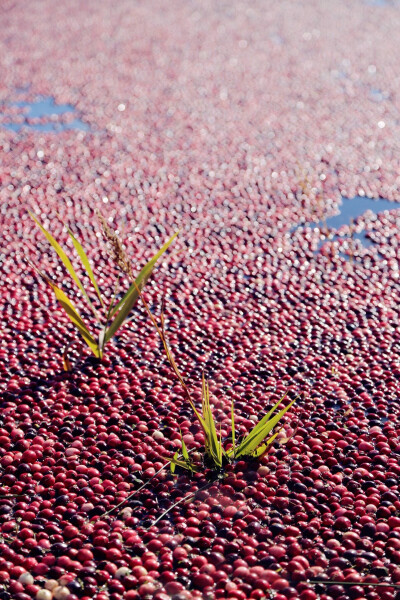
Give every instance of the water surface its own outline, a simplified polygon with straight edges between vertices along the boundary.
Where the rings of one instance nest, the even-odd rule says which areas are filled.
[[[343,197],[340,207],[340,213],[318,222],[309,222],[299,225],[292,229],[292,232],[307,226],[319,229],[324,232],[328,227],[330,235],[328,239],[325,235],[318,245],[317,252],[324,245],[326,241],[334,241],[339,239],[343,239],[343,236],[338,236],[334,231],[345,225],[349,225],[367,211],[371,211],[376,214],[386,211],[400,210],[400,204],[382,198],[374,199],[358,196],[350,199]],[[374,243],[367,235],[369,231],[365,229],[361,232],[353,233],[352,238],[360,240],[365,248],[375,245]]]
[[[54,117],[61,116],[71,113],[76,114],[77,110],[73,105],[67,104],[57,104],[52,96],[38,98],[32,102],[22,101],[12,102],[6,106],[19,109],[18,115],[19,119],[15,122],[9,121],[1,125],[7,129],[18,132],[23,128],[31,129],[44,132],[58,132],[75,129],[85,131],[89,129],[89,125],[85,123],[77,116],[74,120],[67,122],[60,120],[55,120]],[[41,123],[30,123],[29,119],[41,119]],[[21,117],[23,117],[23,121],[19,122]]]

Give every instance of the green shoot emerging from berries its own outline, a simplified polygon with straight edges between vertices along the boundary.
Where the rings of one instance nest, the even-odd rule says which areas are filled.
[[[140,296],[140,291],[144,286],[149,278],[157,261],[168,248],[178,234],[176,232],[147,263],[136,277],[133,276],[131,264],[116,233],[109,227],[106,221],[102,216],[98,215],[103,229],[103,233],[108,245],[111,256],[118,266],[133,282],[121,300],[116,301],[118,286],[108,306],[102,296],[88,258],[82,246],[68,227],[67,231],[82,265],[93,287],[100,306],[99,310],[95,308],[87,290],[76,273],[69,257],[61,246],[32,213],[30,215],[58,255],[73,281],[81,292],[87,308],[92,314],[97,324],[98,334],[94,334],[89,326],[81,317],[71,300],[59,286],[50,279],[47,275],[36,269],[40,275],[52,289],[58,301],[71,321],[75,326],[95,357],[102,359],[105,345],[115,334],[128,317],[130,312]],[[65,352],[64,355],[64,369],[69,370],[71,365]]]
[[[171,367],[176,375],[202,429],[205,440],[205,449],[204,464],[211,465],[211,468],[218,471],[223,469],[224,465],[233,462],[239,458],[248,457],[258,458],[265,454],[281,431],[282,427],[275,432],[273,431],[286,413],[293,405],[299,397],[299,394],[285,406],[280,408],[287,395],[286,393],[239,443],[236,438],[233,402],[231,407],[232,439],[231,447],[226,451],[222,440],[221,429],[215,422],[210,403],[210,395],[208,382],[203,373],[202,384],[202,406],[200,411],[196,408],[191,398],[189,390],[173,358],[166,339],[164,313],[164,305],[161,312],[161,326],[159,326],[149,308],[142,294],[141,295],[146,309],[162,341],[166,355]],[[182,445],[181,452],[176,452],[171,461],[171,473],[175,472],[176,466],[185,469],[193,473],[199,471],[199,465],[192,461],[181,433],[181,441]]]

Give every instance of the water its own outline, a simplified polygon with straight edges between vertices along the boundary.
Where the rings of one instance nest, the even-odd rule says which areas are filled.
[[[355,220],[369,210],[377,214],[386,210],[400,209],[400,207],[397,203],[384,199],[373,199],[365,197],[357,196],[351,199],[342,198],[342,203],[339,214],[326,219],[326,224],[330,229],[337,229],[344,225],[350,224],[351,219]],[[321,227],[325,226],[325,222],[320,221],[319,223],[314,226]]]
[[[375,102],[381,102],[387,99],[389,97],[388,96],[387,92],[384,92],[379,89],[371,88],[369,94],[370,99]]]
[[[331,231],[336,230],[345,225],[350,225],[352,220],[355,220],[369,210],[376,214],[386,211],[400,210],[399,204],[381,198],[375,199],[357,196],[351,199],[347,198],[342,198],[342,203],[340,207],[340,213],[317,223],[307,223],[297,226],[290,231],[293,232],[303,227],[307,226],[317,228],[324,232],[328,228],[331,233],[329,241],[344,239]],[[353,234],[352,238],[360,240],[365,248],[374,246],[374,242],[367,236],[368,230],[364,230]],[[326,243],[327,239],[325,236],[318,244],[317,251]]]
[[[84,131],[89,130],[89,126],[80,119],[76,118],[66,124],[61,121],[52,120],[54,116],[63,115],[70,113],[77,113],[75,107],[69,104],[56,104],[53,97],[39,97],[35,102],[20,101],[11,103],[7,106],[19,108],[21,110],[18,116],[24,118],[24,122],[12,122],[2,123],[4,128],[17,132],[24,128],[45,132],[59,132],[72,129]],[[42,122],[33,124],[28,122],[28,119],[42,119]]]

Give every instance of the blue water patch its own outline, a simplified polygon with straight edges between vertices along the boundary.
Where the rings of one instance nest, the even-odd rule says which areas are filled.
[[[59,132],[72,129],[84,131],[89,130],[89,126],[79,118],[76,118],[72,121],[64,123],[58,120],[53,120],[54,116],[61,116],[70,113],[77,113],[76,108],[69,104],[56,104],[53,97],[49,96],[47,97],[41,97],[32,102],[21,101],[10,103],[7,106],[22,109],[18,116],[23,118],[23,122],[11,122],[3,123],[3,127],[10,130],[18,132],[23,128],[31,129],[44,132]],[[30,123],[29,119],[41,119],[41,123]]]
[[[293,228],[290,233],[292,233],[303,227],[312,227],[321,231],[323,238],[318,242],[317,252],[328,241],[333,241],[343,239],[343,236],[338,236],[334,231],[345,225],[349,225],[368,210],[376,214],[386,211],[400,210],[399,204],[382,198],[375,199],[365,197],[357,196],[351,199],[343,197],[339,214],[327,218],[316,223],[310,222],[299,225]],[[350,238],[360,240],[364,248],[374,246],[374,242],[368,237],[368,230],[364,230],[360,232],[354,232]]]
[[[45,97],[43,98],[31,103],[29,102],[16,102],[12,105],[19,107],[28,109],[28,116],[31,118],[41,118],[54,115],[61,115],[70,112],[75,112],[75,108],[69,104],[56,104],[52,97]]]
[[[351,219],[355,220],[369,210],[377,214],[386,210],[400,209],[400,206],[396,203],[382,198],[376,199],[367,198],[366,197],[357,196],[351,199],[347,198],[342,198],[342,203],[339,214],[328,218],[324,222],[320,221],[315,227],[321,227],[326,226],[331,229],[337,229],[343,225],[350,224]]]
[[[383,92],[379,89],[371,88],[369,94],[371,100],[375,102],[381,102],[387,99],[389,97],[388,96],[387,92]]]

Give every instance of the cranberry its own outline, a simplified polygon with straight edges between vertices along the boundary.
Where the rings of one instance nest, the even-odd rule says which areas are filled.
[[[272,587],[277,600],[395,599],[395,589],[360,584],[399,580],[399,460],[400,324],[396,297],[399,251],[395,99],[399,93],[393,44],[397,9],[383,0],[380,6],[347,9],[340,37],[325,24],[339,19],[339,8],[292,11],[283,3],[273,3],[266,12],[258,1],[244,12],[236,2],[217,11],[202,6],[182,11],[173,2],[162,14],[151,5],[125,6],[111,12],[100,2],[96,12],[80,7],[78,22],[97,35],[79,35],[76,7],[60,2],[55,10],[31,11],[29,38],[22,3],[8,3],[2,49],[9,68],[2,79],[0,219],[3,243],[1,263],[0,418],[0,600],[54,597],[47,585],[68,589],[68,599],[129,600],[147,597],[263,599]],[[267,453],[255,461],[244,457],[224,467],[225,478],[211,481],[207,462],[203,467],[204,436],[184,392],[165,359],[157,334],[140,301],[100,362],[77,339],[75,329],[46,284],[24,260],[24,253],[61,286],[97,338],[99,332],[87,303],[27,214],[28,206],[73,255],[73,243],[63,225],[68,223],[84,245],[108,307],[115,291],[120,299],[129,284],[99,245],[96,207],[121,231],[136,274],[155,247],[180,227],[176,249],[160,265],[143,292],[156,315],[164,289],[167,293],[166,326],[170,348],[198,407],[201,403],[201,371],[209,378],[212,408],[227,450],[231,441],[231,403],[235,411],[236,438],[240,441],[284,393],[301,395]],[[193,475],[178,469],[174,478],[163,465],[180,447],[181,434],[201,471]],[[74,253],[73,264],[97,307],[96,292]],[[331,216],[340,212],[344,225],[328,230]],[[62,353],[67,344],[72,371],[64,372]],[[360,212],[352,225],[345,215],[346,207]],[[386,212],[371,198],[388,198]]]

